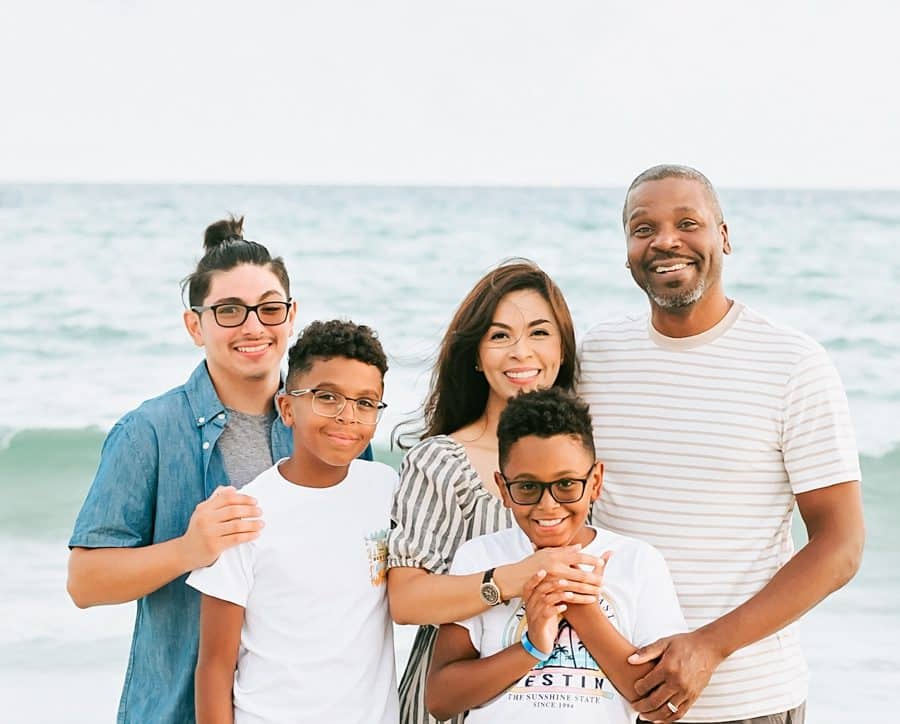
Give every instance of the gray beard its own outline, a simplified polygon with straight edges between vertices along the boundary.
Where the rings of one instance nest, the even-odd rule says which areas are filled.
[[[690,306],[700,300],[706,290],[706,285],[704,280],[700,280],[694,288],[683,290],[677,290],[665,296],[663,296],[653,291],[652,287],[649,283],[642,288],[653,303],[657,306],[664,309],[681,309]]]

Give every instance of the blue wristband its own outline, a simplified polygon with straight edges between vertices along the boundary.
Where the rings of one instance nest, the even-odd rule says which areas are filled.
[[[551,658],[552,653],[545,653],[536,648],[530,640],[526,630],[521,637],[521,644],[528,653],[539,661],[543,662]]]

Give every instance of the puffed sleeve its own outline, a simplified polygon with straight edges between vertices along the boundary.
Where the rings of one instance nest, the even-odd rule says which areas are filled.
[[[388,563],[389,567],[415,567],[441,574],[448,572],[456,550],[465,537],[465,519],[458,501],[457,487],[472,484],[467,478],[471,471],[460,456],[465,454],[446,437],[425,439],[409,451],[400,468],[400,478],[392,509],[392,530],[389,538]]]

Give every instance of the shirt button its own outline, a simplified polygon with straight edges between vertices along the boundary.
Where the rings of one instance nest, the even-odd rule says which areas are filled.
[[[200,424],[203,424],[205,421],[205,417],[199,417],[197,421],[199,425]]]
[[[217,419],[224,420],[225,418],[225,417],[224,413],[219,413],[217,417],[219,418]]]
[[[210,445],[210,444],[208,441],[204,441],[202,445],[202,448],[205,450],[209,449]]]

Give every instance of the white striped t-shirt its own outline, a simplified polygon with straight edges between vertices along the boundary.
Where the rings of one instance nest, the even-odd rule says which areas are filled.
[[[804,334],[776,325],[736,302],[719,324],[698,336],[675,339],[657,333],[646,315],[598,324],[581,343],[581,376],[577,391],[590,404],[598,459],[605,463],[604,487],[592,513],[595,525],[644,540],[660,550],[667,562],[691,631],[730,611],[758,592],[793,554],[791,523],[795,494],[861,478],[846,396],[836,371],[821,346]],[[808,674],[793,624],[774,635],[741,649],[723,661],[684,721],[706,722],[749,718],[789,710],[805,700]]]

